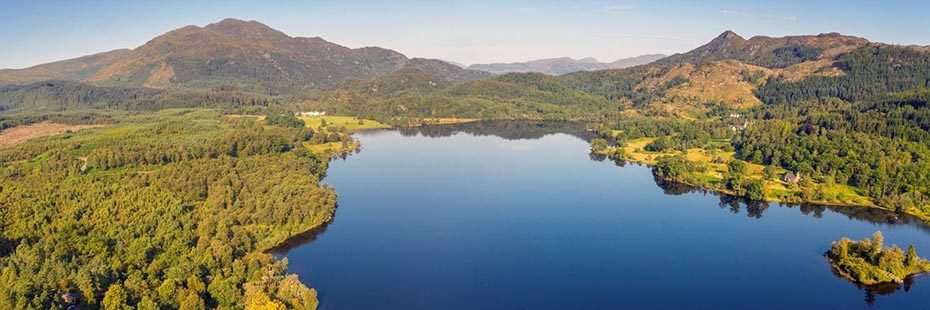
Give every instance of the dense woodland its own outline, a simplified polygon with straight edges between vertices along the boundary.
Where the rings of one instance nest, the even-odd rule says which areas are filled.
[[[41,139],[0,150],[0,207],[4,256],[0,260],[0,307],[7,309],[37,308],[52,309],[65,307],[61,294],[75,294],[84,308],[121,309],[135,307],[142,309],[178,308],[186,309],[259,307],[301,309],[313,309],[316,305],[316,293],[292,275],[285,274],[287,264],[263,252],[289,237],[331,220],[335,207],[336,192],[319,184],[328,160],[307,151],[301,144],[314,141],[316,133],[302,127],[263,124],[253,117],[224,118],[215,110],[167,110],[157,113],[125,118],[119,125]]]
[[[882,45],[876,45],[859,48],[842,56],[836,66],[844,71],[844,75],[836,77],[813,76],[794,82],[774,77],[756,91],[758,97],[764,102],[770,104],[783,103],[794,104],[807,100],[814,100],[820,98],[838,98],[848,101],[856,101],[885,93],[930,87],[930,53],[911,48]]]

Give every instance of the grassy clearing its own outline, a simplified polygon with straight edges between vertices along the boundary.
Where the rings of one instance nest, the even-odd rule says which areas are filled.
[[[411,126],[434,125],[441,125],[458,124],[478,121],[481,119],[463,118],[423,118],[419,119],[411,120]]]
[[[0,147],[13,145],[22,142],[35,138],[60,134],[71,131],[76,131],[87,128],[100,127],[99,125],[72,125],[46,122],[39,123],[11,128],[0,132]]]
[[[341,127],[345,127],[345,130],[351,132],[363,130],[383,128],[388,128],[389,126],[373,120],[361,119],[349,116],[303,116],[298,118],[304,121],[306,126],[313,129],[321,129],[321,127],[328,130],[332,130]]]
[[[322,143],[318,144],[310,143],[304,143],[304,145],[309,152],[316,154],[331,155],[351,151],[358,147],[357,143],[351,142],[330,142],[328,143]]]

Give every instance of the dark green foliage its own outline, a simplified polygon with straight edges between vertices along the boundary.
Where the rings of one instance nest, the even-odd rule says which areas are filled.
[[[352,115],[394,123],[396,118],[414,117],[419,118],[444,117],[459,117],[488,119],[533,118],[560,119],[598,119],[611,112],[620,112],[619,105],[605,98],[574,89],[563,84],[557,78],[540,74],[508,74],[495,79],[478,81],[454,85],[442,82],[440,78],[421,70],[405,70],[396,74],[372,80],[350,80],[334,91],[307,95],[310,103],[303,109],[320,109],[331,113]]]
[[[305,127],[304,121],[296,117],[291,114],[268,114],[265,118],[265,123],[269,125],[285,127],[297,128],[301,128]]]
[[[742,194],[750,199],[760,201],[765,200],[766,196],[765,185],[763,180],[757,180],[747,180],[743,185],[744,193]]]
[[[682,155],[678,155],[670,156],[666,155],[658,158],[656,163],[653,168],[653,172],[657,177],[668,180],[690,184],[698,185],[700,181],[693,178],[695,174],[694,172],[703,172],[707,170],[706,166],[700,163],[694,162],[689,160]]]
[[[841,57],[836,67],[844,71],[845,75],[833,77],[813,76],[797,82],[793,82],[778,78],[770,78],[768,82],[757,89],[756,94],[766,104],[784,103],[794,104],[807,100],[819,98],[835,97],[850,101],[863,99],[879,94],[921,88],[930,86],[930,52],[919,51],[913,48],[883,45],[873,45],[857,49]]]
[[[643,148],[647,151],[654,152],[662,152],[673,149],[671,138],[667,136],[663,137],[659,137],[648,144]]]
[[[276,99],[267,96],[244,92],[220,89],[208,90],[159,90],[146,88],[102,87],[72,82],[43,82],[33,84],[0,86],[0,113],[5,114],[27,112],[56,112],[81,109],[108,109],[152,111],[169,108],[194,108],[198,107],[229,108],[250,106],[263,107],[276,104]]]

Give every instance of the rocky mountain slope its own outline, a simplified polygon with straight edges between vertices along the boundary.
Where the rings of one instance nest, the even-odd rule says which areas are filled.
[[[82,80],[94,74],[104,67],[121,60],[125,58],[131,54],[131,50],[125,49],[120,49],[72,59],[43,64],[21,69],[0,69],[0,84],[22,84],[48,80],[71,80],[73,81]]]
[[[410,58],[393,50],[376,47],[349,48],[318,38],[292,37],[258,22],[226,19],[203,27],[188,26],[168,32],[131,51],[124,50],[84,57],[68,61],[44,65],[24,70],[9,70],[0,72],[0,82],[25,83],[46,80],[81,81],[100,86],[114,86],[160,88],[229,88],[268,93],[280,93],[311,89],[323,89],[334,85],[347,78],[365,78],[388,74],[403,68],[411,67],[426,70],[451,82],[461,82],[493,77],[490,73],[463,69],[439,60]]]

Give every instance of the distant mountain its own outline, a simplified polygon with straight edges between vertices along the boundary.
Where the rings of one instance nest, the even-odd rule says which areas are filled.
[[[125,49],[120,49],[107,52],[66,60],[39,65],[23,69],[4,69],[0,70],[0,84],[23,84],[47,80],[71,80],[75,81],[82,80],[94,74],[104,67],[121,60],[131,54],[131,50]]]
[[[641,65],[651,63],[668,56],[663,54],[647,54],[634,57],[620,59],[615,61],[608,64],[608,69],[619,69]]]
[[[718,60],[736,60],[741,62],[768,68],[784,68],[802,62],[833,57],[869,43],[866,39],[834,33],[823,34],[779,37],[755,36],[748,40],[729,30],[724,32],[706,44],[686,53],[673,55],[659,61],[657,63],[695,63]]]
[[[446,60],[442,60],[444,61],[451,64],[455,65],[461,68],[466,68],[467,66],[461,63],[453,61]]]
[[[483,64],[474,64],[467,67],[469,69],[485,71],[497,74],[534,72],[552,75],[559,75],[581,71],[588,71],[608,69],[617,69],[646,64],[665,57],[665,55],[657,54],[649,54],[635,57],[622,59],[609,63],[604,63],[590,57],[576,60],[571,58],[566,57],[536,60],[525,62]]]
[[[426,70],[451,82],[461,82],[493,77],[489,73],[463,69],[439,60],[409,58],[395,51],[377,47],[349,48],[318,38],[292,37],[258,22],[226,19],[203,27],[187,26],[164,34],[131,51],[122,51],[109,57],[89,56],[65,62],[89,62],[86,58],[101,59],[77,74],[66,70],[51,71],[45,75],[35,74],[26,75],[20,71],[0,72],[0,80],[21,83],[47,79],[88,82],[94,85],[160,88],[208,88],[225,87],[270,93],[290,92],[305,89],[321,89],[332,86],[347,78],[366,78],[388,74],[403,68],[411,67]]]

